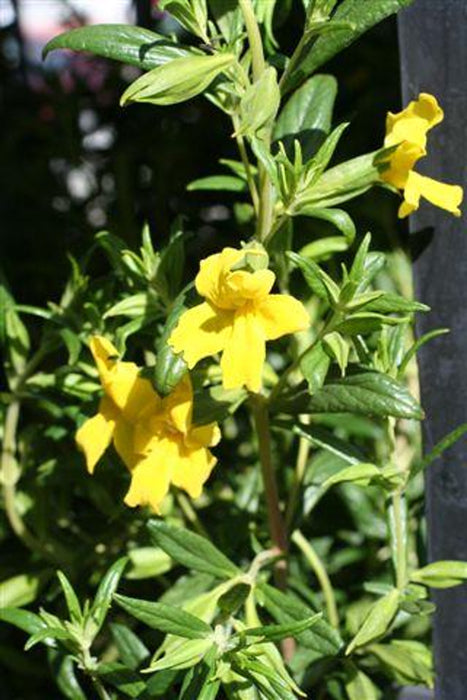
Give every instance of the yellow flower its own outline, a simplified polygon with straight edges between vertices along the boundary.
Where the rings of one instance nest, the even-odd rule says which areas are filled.
[[[131,483],[124,502],[130,506],[150,504],[158,513],[160,504],[167,493],[171,483],[185,490],[193,498],[198,497],[216,461],[207,448],[216,444],[221,437],[216,423],[198,427],[192,425],[193,393],[190,379],[187,374],[167,398],[160,398],[148,380],[139,376],[139,369],[135,363],[119,361],[117,352],[111,342],[98,335],[91,339],[90,346],[105,394],[100,403],[98,413],[83,424],[76,434],[77,444],[84,453],[88,471],[92,474],[96,464],[112,441],[117,452],[131,473]]]
[[[463,189],[459,186],[442,183],[415,172],[413,168],[417,161],[426,155],[427,132],[443,120],[444,114],[435,97],[429,94],[421,93],[417,100],[412,101],[404,110],[396,114],[388,113],[386,127],[386,136],[384,144],[387,147],[396,146],[389,159],[389,168],[382,173],[382,179],[397,188],[403,191],[404,201],[399,208],[399,217],[403,218],[419,208],[420,198],[425,198],[433,204],[450,212],[457,216],[461,214],[459,207],[463,198]]]
[[[222,252],[211,256],[201,262],[200,269],[195,281],[197,291],[206,300],[184,313],[169,339],[170,344],[176,353],[182,352],[189,369],[204,357],[222,352],[221,366],[224,388],[231,389],[245,386],[254,393],[260,391],[262,370],[265,359],[265,342],[304,329],[309,326],[309,317],[303,305],[292,296],[280,294],[269,294],[276,278],[274,273],[266,268],[251,272],[243,269],[233,269],[244,260],[246,251],[226,247]]]

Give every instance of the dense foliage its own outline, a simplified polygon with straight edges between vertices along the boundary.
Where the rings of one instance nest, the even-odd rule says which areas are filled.
[[[107,25],[78,28],[51,40],[45,52],[66,48],[120,61],[145,71],[122,94],[121,104],[173,105],[203,94],[231,124],[239,159],[219,158],[219,171],[188,183],[188,191],[226,192],[240,231],[231,247],[191,239],[181,216],[173,221],[166,246],[156,245],[147,225],[133,250],[115,233],[100,231],[83,259],[70,258],[71,273],[60,300],[43,308],[16,304],[6,284],[1,287],[2,327],[8,389],[3,396],[2,533],[14,532],[25,560],[0,582],[0,619],[28,634],[27,655],[1,645],[7,667],[42,679],[46,667],[63,697],[277,700],[307,697],[364,700],[395,696],[400,685],[432,685],[429,587],[454,587],[467,578],[466,562],[425,562],[423,528],[423,470],[466,430],[462,425],[427,456],[420,456],[415,356],[419,346],[444,332],[444,328],[413,341],[412,316],[430,309],[411,299],[408,262],[399,249],[384,254],[373,249],[371,234],[357,230],[348,202],[377,187],[402,196],[401,217],[417,207],[421,196],[456,214],[462,195],[460,188],[424,179],[413,170],[425,151],[427,132],[443,118],[434,96],[422,95],[388,122],[385,142],[373,152],[342,160],[347,123],[334,127],[335,77],[316,70],[375,24],[409,3],[403,0],[347,0],[307,1],[303,33],[291,58],[281,53],[274,32],[275,23],[290,10],[289,3],[215,0],[165,0],[161,4],[192,36],[184,43],[135,26]],[[42,323],[37,347],[27,331],[29,319]],[[108,263],[105,274],[97,276],[103,253]]]

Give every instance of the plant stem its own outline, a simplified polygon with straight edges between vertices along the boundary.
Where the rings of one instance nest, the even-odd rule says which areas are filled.
[[[293,483],[286,510],[286,528],[289,530],[294,518],[298,499],[306,468],[309,454],[311,446],[310,441],[303,437],[300,437]],[[305,423],[309,423],[309,415],[303,415],[301,420]]]
[[[264,57],[263,46],[260,32],[251,0],[239,0],[239,5],[242,12],[246,28],[252,56],[252,64],[253,76],[254,82],[258,80],[265,67],[265,62]]]
[[[304,32],[291,57],[281,78],[279,82],[279,87],[282,93],[284,91],[284,85],[286,80],[292,72],[296,64],[300,57],[307,40],[307,36],[306,32]]]
[[[338,312],[334,312],[330,318],[326,322],[312,343],[304,350],[300,354],[282,374],[279,380],[272,390],[268,400],[270,404],[275,400],[285,387],[290,376],[299,366],[302,361],[314,348],[326,334],[330,332],[339,320],[339,316]]]
[[[46,547],[30,533],[16,507],[16,484],[20,476],[16,459],[17,443],[16,438],[21,404],[18,395],[28,378],[34,371],[48,351],[46,346],[41,346],[25,366],[22,372],[11,383],[13,391],[13,399],[7,409],[5,419],[4,427],[3,444],[0,463],[0,469],[5,511],[11,527],[16,536],[30,549],[39,553],[52,561],[56,560],[51,548]]]
[[[407,584],[407,563],[406,532],[405,506],[404,497],[401,491],[397,490],[391,497],[392,512],[394,535],[395,562],[396,584],[397,588],[401,589]]]
[[[272,462],[271,445],[271,439],[267,403],[263,395],[252,395],[251,402],[253,417],[259,444],[259,451],[267,508],[269,529],[273,544],[279,552],[286,555],[288,547],[287,535],[283,518],[280,508],[278,490]],[[287,582],[287,564],[285,559],[280,559],[275,566],[275,577],[278,588],[285,590]]]
[[[111,700],[111,696],[107,692],[104,686],[98,677],[92,674],[91,679],[95,689],[98,695],[101,700]]]
[[[239,0],[239,5],[242,12],[247,32],[252,58],[252,66],[253,82],[258,81],[266,66],[261,35],[254,10],[251,0]],[[273,216],[273,194],[272,185],[268,175],[262,163],[258,163],[259,188],[260,192],[259,197],[257,233],[258,240],[263,241],[267,236],[271,228]],[[262,137],[268,150],[270,147],[270,131]]]
[[[251,170],[251,168],[246,148],[244,139],[242,135],[236,135],[236,139],[237,145],[245,171],[251,198],[256,216],[259,214],[259,196],[255,180]],[[233,115],[232,120],[235,132],[237,132],[239,127],[239,120],[237,115]]]
[[[193,507],[190,501],[185,494],[177,490],[176,493],[176,498],[179,505],[185,517],[192,525],[196,532],[210,540],[210,537],[200,520],[196,511]]]
[[[328,618],[331,625],[337,629],[339,626],[339,618],[333,589],[329,578],[322,562],[309,542],[298,529],[292,533],[291,539],[299,548],[314,572],[319,582],[325,600]]]

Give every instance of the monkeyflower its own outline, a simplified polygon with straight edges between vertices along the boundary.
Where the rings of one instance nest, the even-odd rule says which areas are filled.
[[[197,427],[192,425],[193,393],[190,379],[187,374],[168,397],[162,398],[155,392],[149,380],[141,377],[139,367],[131,362],[119,362],[117,350],[105,337],[96,336],[91,339],[90,346],[104,391],[97,414],[85,422],[77,432],[76,439],[78,446],[84,453],[88,471],[92,474],[97,463],[111,442],[131,474],[131,483],[124,500],[128,506],[150,505],[156,512],[160,512],[160,504],[172,484],[184,490],[193,498],[198,497],[216,461],[208,449],[219,441],[220,433],[216,423]]]
[[[446,210],[457,216],[461,214],[459,207],[463,197],[463,191],[460,186],[446,184],[414,172],[413,167],[419,159],[426,155],[427,132],[443,120],[444,114],[435,97],[426,93],[421,93],[417,100],[411,101],[405,109],[396,114],[388,113],[386,125],[386,136],[384,144],[388,148],[394,145],[395,149],[389,158],[388,167],[382,174],[382,179],[397,188],[403,191],[404,202],[400,206],[399,217],[403,218],[419,208],[420,198],[424,198],[436,206]]]
[[[202,261],[195,283],[199,295],[205,298],[204,302],[184,312],[169,339],[169,343],[177,354],[181,352],[190,369],[202,358],[222,352],[221,367],[224,389],[231,389],[245,386],[252,392],[260,391],[262,370],[265,359],[265,342],[307,328],[309,324],[309,318],[303,304],[291,296],[283,294],[270,294],[275,278],[274,273],[267,269],[267,256],[264,250],[253,248],[240,250],[228,247],[220,253],[212,255]]]

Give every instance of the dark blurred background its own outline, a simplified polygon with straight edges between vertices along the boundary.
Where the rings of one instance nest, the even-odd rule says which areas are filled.
[[[171,220],[178,214],[186,215],[186,226],[204,240],[207,248],[219,246],[238,234],[229,193],[186,193],[186,184],[197,177],[222,171],[216,162],[219,157],[237,157],[234,141],[230,140],[231,124],[203,97],[169,108],[135,105],[123,110],[118,106],[119,96],[138,72],[128,67],[82,54],[53,53],[43,63],[40,49],[54,35],[72,27],[99,22],[133,22],[163,33],[180,31],[180,27],[157,9],[157,3],[149,0],[106,0],[105,4],[87,0],[0,0],[0,55],[2,128],[0,132],[0,264],[19,303],[40,305],[57,298],[68,271],[66,252],[78,257],[91,245],[94,232],[105,229],[122,237],[130,247],[138,244],[142,222],[149,221],[156,247],[167,237]],[[325,68],[338,77],[339,93],[335,121],[352,121],[339,157],[353,156],[378,147],[383,136],[385,112],[400,106],[397,36],[395,19],[382,23]],[[383,192],[362,197],[349,207],[361,231],[372,230],[382,247],[394,240],[396,232],[394,199]],[[295,0],[285,23],[274,29],[282,51],[289,54],[297,40],[303,17],[302,2]]]

